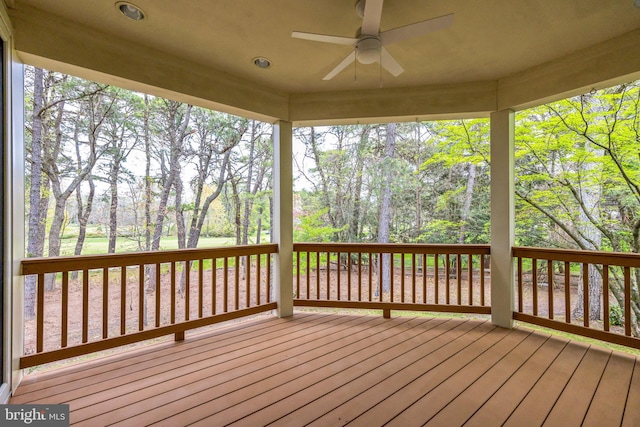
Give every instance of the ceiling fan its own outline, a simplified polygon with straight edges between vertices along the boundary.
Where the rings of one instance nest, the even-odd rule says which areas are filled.
[[[384,0],[359,0],[356,4],[356,13],[362,17],[363,21],[357,37],[346,37],[293,31],[291,36],[295,38],[335,44],[355,46],[355,51],[351,53],[330,72],[322,80],[330,80],[356,60],[362,64],[370,64],[377,62],[395,77],[404,72],[404,68],[395,60],[385,47],[387,45],[449,27],[453,22],[454,13],[380,32],[380,26],[382,10]]]

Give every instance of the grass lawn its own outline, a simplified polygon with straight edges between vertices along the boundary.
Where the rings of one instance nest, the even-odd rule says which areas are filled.
[[[106,254],[108,246],[108,237],[87,237],[85,240],[82,253],[83,255]],[[231,246],[235,244],[235,238],[229,237],[201,237],[199,241],[198,247],[203,248],[208,247]],[[138,245],[136,241],[120,237],[117,239],[116,252],[135,252],[139,250]],[[74,235],[73,237],[63,238],[61,246],[61,256],[68,256],[73,255],[77,239]],[[167,250],[178,249],[178,244],[177,237],[163,237],[160,246],[160,250]]]

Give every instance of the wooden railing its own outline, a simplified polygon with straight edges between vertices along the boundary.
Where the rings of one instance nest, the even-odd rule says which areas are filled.
[[[640,349],[640,339],[634,337],[637,333],[637,322],[639,297],[637,287],[640,276],[640,254],[533,248],[527,247],[513,247],[513,255],[516,260],[516,307],[513,317],[517,320]],[[601,314],[594,313],[596,308]]]
[[[381,309],[387,318],[392,310],[406,310],[490,314],[490,295],[487,277],[489,273],[489,245],[375,244],[306,243],[294,243],[294,306]]]
[[[186,330],[275,309],[277,304],[271,300],[271,267],[277,244],[218,248],[69,257],[24,259],[21,273],[36,282],[35,317],[25,320],[25,352],[19,364],[24,368],[171,334],[181,341]],[[294,248],[294,306],[370,309],[381,310],[387,318],[392,310],[402,310],[491,314],[489,257],[490,247],[486,245],[295,243]],[[632,347],[640,348],[636,321],[640,308],[637,284],[640,280],[640,254],[628,254],[515,247],[512,254],[516,263],[516,307],[513,317],[517,320]],[[591,284],[595,273],[601,276],[603,292],[593,296]],[[595,297],[601,310],[601,318],[593,321],[590,309]],[[579,293],[584,315],[576,315]]]
[[[22,261],[22,274],[36,280],[35,318],[25,320],[25,353],[19,364],[23,368],[81,355],[174,333],[177,340],[184,339],[184,331],[277,308],[271,297],[271,270],[272,256],[278,251],[275,244],[216,248],[101,255],[26,259]],[[46,284],[50,284],[51,290],[45,290]]]

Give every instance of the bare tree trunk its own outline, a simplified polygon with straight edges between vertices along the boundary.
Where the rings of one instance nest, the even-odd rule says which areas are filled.
[[[252,120],[250,142],[249,158],[247,162],[248,164],[247,177],[245,189],[244,212],[242,220],[242,229],[241,244],[246,245],[248,244],[248,232],[250,220],[250,213],[253,205],[252,192],[252,187],[253,171],[255,155],[256,136],[257,124],[255,120]]]
[[[177,233],[178,243],[178,248],[183,250],[186,246],[186,233],[182,202],[183,184],[179,172],[174,182],[175,194],[175,213]],[[181,277],[180,286],[180,291],[184,293],[186,285],[186,276],[190,273],[192,262],[187,261]]]
[[[386,136],[384,156],[382,166],[382,174],[383,178],[382,182],[381,199],[379,215],[378,243],[389,243],[390,237],[391,209],[391,197],[393,172],[392,163],[394,157],[394,153],[396,140],[396,123],[388,123],[386,129]],[[391,258],[389,254],[383,254],[383,257],[381,266],[383,270],[382,283],[382,292],[389,292],[391,279]]]
[[[115,253],[116,245],[118,221],[117,222],[118,204],[118,183],[119,165],[115,162],[111,164],[109,176],[110,195],[109,220],[109,230],[108,253]]]
[[[237,180],[234,175],[230,165],[228,165],[228,172],[229,180],[231,184],[232,194],[232,205],[233,209],[234,221],[236,240],[236,245],[240,245],[242,240],[241,231],[241,203],[239,195],[238,186]]]
[[[476,177],[476,165],[472,163],[469,163],[469,166],[465,196],[463,207],[461,213],[461,221],[462,223],[458,240],[458,243],[464,244],[466,240],[466,236],[468,228],[468,221],[471,216],[470,214]]]
[[[257,245],[261,244],[262,221],[263,208],[261,206],[258,210],[257,226],[256,237],[256,243]]]
[[[76,201],[78,209],[77,215],[78,217],[79,230],[74,251],[74,255],[78,256],[82,254],[83,245],[86,238],[86,231],[89,218],[92,212],[93,202],[95,195],[95,185],[92,176],[89,174],[87,181],[89,184],[89,192],[87,196],[86,205],[84,203],[81,191],[81,187],[78,188],[76,192]],[[73,278],[77,278],[77,270],[72,275]]]
[[[144,210],[145,214],[145,245],[144,250],[148,252],[151,248],[151,238],[152,218],[151,212],[152,196],[152,187],[151,189],[152,179],[150,174],[151,168],[151,146],[149,120],[150,110],[149,97],[145,94],[144,99],[145,107],[143,120],[144,134],[145,164],[145,176],[144,180],[145,194],[145,206]]]
[[[602,242],[602,235],[599,229],[590,220],[587,213],[594,216],[598,216],[599,203],[602,195],[602,188],[593,189],[581,186],[579,196],[582,202],[583,209],[580,212],[580,221],[584,229],[583,234],[584,235],[583,244],[593,250],[599,250]],[[587,274],[589,282],[588,292],[589,294],[589,316],[590,320],[597,320],[601,319],[601,301],[603,282],[601,274],[597,269],[596,265],[590,263],[587,271],[582,271],[582,275]],[[579,318],[584,316],[584,294],[582,286],[578,286],[578,292],[576,304],[573,311],[573,316]],[[584,163],[581,168],[592,170],[598,167],[599,165]],[[602,157],[602,150],[597,150],[597,155]],[[587,149],[591,151],[591,147],[587,144]]]
[[[151,250],[158,250],[160,246],[160,242],[171,189],[174,185],[179,169],[179,163],[182,157],[182,145],[187,133],[187,129],[189,122],[190,114],[192,106],[188,104],[185,113],[182,117],[179,117],[179,109],[182,104],[174,101],[167,101],[169,127],[167,130],[170,147],[169,162],[169,172],[166,180],[164,180],[158,207],[151,246]]]
[[[182,200],[183,194],[183,184],[179,172],[174,182],[175,194],[175,214],[177,231],[178,245],[178,249],[184,249],[186,246],[186,232],[185,223]]]
[[[44,103],[44,70],[35,67],[34,85],[31,152],[29,206],[29,216],[27,236],[27,257],[37,257],[43,255],[44,235],[41,231],[43,227],[41,223],[45,218],[41,218],[41,203],[44,204],[42,188],[43,171],[42,166],[42,119],[41,114]],[[25,280],[25,316],[29,319],[35,317],[36,276],[27,276]]]
[[[350,224],[350,240],[355,241],[360,241],[360,227],[361,205],[361,200],[363,180],[364,170],[364,161],[363,157],[364,149],[368,141],[369,131],[370,130],[368,126],[363,126],[356,151],[356,156],[355,185],[353,198],[354,202],[353,208],[353,212]]]

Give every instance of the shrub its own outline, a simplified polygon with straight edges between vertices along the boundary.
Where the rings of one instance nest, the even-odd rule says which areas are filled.
[[[624,315],[622,310],[620,306],[616,304],[617,305],[611,305],[609,308],[609,314],[610,324],[614,326],[623,326],[624,324]]]

